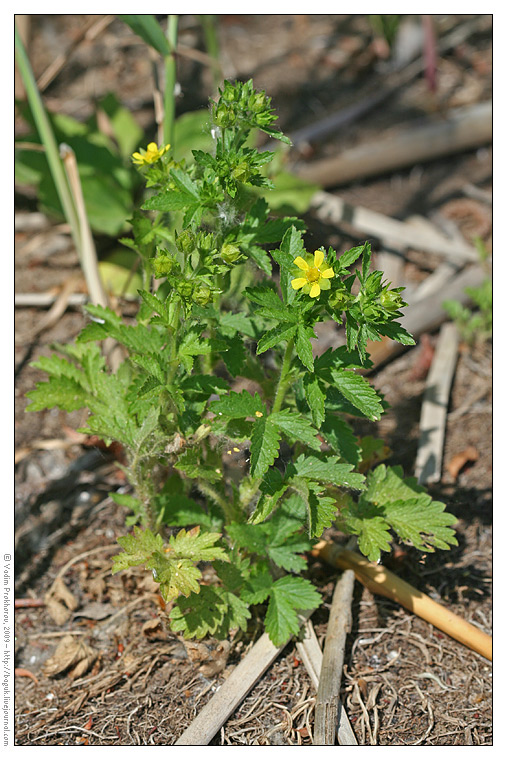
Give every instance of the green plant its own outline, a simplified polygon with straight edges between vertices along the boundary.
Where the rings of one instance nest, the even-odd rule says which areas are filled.
[[[443,306],[456,325],[462,337],[470,346],[482,342],[492,336],[492,281],[488,278],[477,288],[469,287],[464,290],[470,296],[473,306],[469,308],[454,300],[444,301]]]
[[[356,437],[348,420],[354,416],[378,421],[387,405],[358,369],[370,366],[367,343],[387,336],[409,346],[415,342],[397,321],[404,303],[400,288],[390,288],[379,271],[371,271],[371,250],[367,242],[337,256],[332,248],[308,252],[303,241],[304,223],[296,217],[270,217],[267,201],[257,194],[273,187],[267,169],[273,154],[246,146],[250,132],[258,128],[276,140],[288,141],[276,127],[270,99],[247,83],[226,83],[209,109],[213,151],[193,150],[193,162],[175,161],[169,150],[152,146],[134,156],[150,194],[131,220],[132,236],[121,241],[138,253],[144,269],[140,306],[135,323],[127,324],[109,308],[86,306],[91,320],[72,345],[58,346],[59,353],[34,363],[49,376],[29,393],[31,411],[57,406],[69,411],[87,406],[91,413],[85,430],[124,445],[128,462],[125,471],[134,493],[111,496],[131,511],[127,523],[135,526],[133,533],[119,539],[123,551],[114,560],[113,572],[139,564],[151,570],[166,601],[172,601],[171,628],[187,637],[226,636],[231,628],[245,629],[254,607],[266,604],[265,627],[274,643],[281,644],[298,630],[297,611],[319,605],[320,595],[305,576],[311,543],[335,522],[346,533],[357,535],[360,550],[374,561],[391,548],[392,533],[425,552],[455,544],[454,517],[397,467],[378,466],[363,474],[382,449],[382,443]],[[313,357],[314,325],[328,319],[345,324],[346,345]],[[98,344],[109,337],[124,345],[128,355],[115,373],[110,372]],[[213,580],[203,583],[200,564],[210,563]]]

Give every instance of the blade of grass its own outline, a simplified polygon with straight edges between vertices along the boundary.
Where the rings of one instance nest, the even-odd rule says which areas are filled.
[[[65,217],[70,226],[73,240],[77,250],[81,256],[80,237],[80,229],[77,212],[59,154],[57,143],[40,95],[26,51],[17,28],[15,26],[15,52],[16,60],[26,91],[27,97],[40,137],[44,146],[49,167]]]
[[[170,144],[174,148],[175,97],[176,75],[176,54],[178,31],[178,15],[168,15],[167,38],[170,50],[170,53],[164,57],[165,75],[164,102],[163,133],[164,144]]]
[[[219,56],[220,49],[217,31],[217,16],[203,13],[200,18],[204,34],[206,49],[208,54],[212,60],[212,72],[215,89],[217,89],[222,79],[222,71]]]

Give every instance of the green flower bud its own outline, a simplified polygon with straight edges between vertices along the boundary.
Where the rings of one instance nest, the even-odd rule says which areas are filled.
[[[195,285],[192,296],[194,302],[200,306],[204,306],[208,304],[212,299],[212,292],[210,287],[204,283],[199,283]]]
[[[178,250],[187,254],[192,252],[196,248],[195,241],[195,236],[188,230],[184,230],[181,234],[177,235],[175,240],[176,246]]]
[[[250,169],[247,163],[244,161],[240,163],[233,169],[232,174],[233,178],[240,182],[247,182],[251,174]]]
[[[198,235],[196,243],[197,248],[204,253],[210,252],[214,247],[214,238],[212,233],[205,233],[201,231]]]
[[[183,280],[178,281],[176,285],[176,289],[179,295],[183,298],[188,298],[192,296],[193,288],[193,284],[187,280],[181,279]]]
[[[330,307],[338,311],[344,311],[352,299],[351,294],[345,290],[336,290],[331,293],[328,300],[328,303]]]
[[[174,268],[175,264],[174,260],[167,254],[163,253],[158,255],[155,259],[152,259],[153,272],[154,276],[158,279],[163,277],[169,275]]]
[[[253,92],[249,99],[248,105],[251,111],[257,113],[263,110],[269,106],[267,99],[264,92]]]
[[[238,246],[231,243],[227,243],[222,246],[220,253],[221,258],[227,263],[230,264],[234,263],[237,260],[241,253],[240,249]]]
[[[394,291],[383,291],[380,296],[380,304],[388,311],[396,311],[401,308],[404,304],[403,300],[399,294]]]
[[[219,104],[215,111],[215,122],[219,127],[226,128],[231,126],[235,124],[236,119],[236,115],[233,109],[229,107],[224,104]]]
[[[234,86],[228,82],[224,82],[224,90],[221,96],[223,100],[230,102],[234,101],[235,97],[235,91]]]

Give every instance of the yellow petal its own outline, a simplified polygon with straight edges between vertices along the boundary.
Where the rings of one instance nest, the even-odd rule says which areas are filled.
[[[318,283],[314,283],[309,293],[310,297],[315,298],[319,296],[321,291],[321,289]]]
[[[294,290],[296,290],[304,286],[307,282],[306,278],[296,278],[291,281],[291,284]]]
[[[328,279],[334,277],[334,272],[332,268],[328,268],[328,269],[321,273],[321,277]]]
[[[153,153],[158,151],[158,147],[156,143],[154,142],[152,142],[148,144],[147,149],[148,152],[152,152]]]
[[[314,252],[314,266],[318,269],[324,260],[324,253],[319,250]]]
[[[294,264],[296,264],[296,266],[304,271],[306,271],[310,268],[308,264],[302,257],[298,256],[294,261]]]

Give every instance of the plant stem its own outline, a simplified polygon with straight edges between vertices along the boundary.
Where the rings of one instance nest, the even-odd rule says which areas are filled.
[[[15,56],[26,91],[27,97],[40,138],[45,148],[45,152],[51,174],[55,185],[65,218],[70,226],[73,240],[79,255],[81,255],[80,227],[76,210],[62,164],[56,140],[48,117],[44,107],[26,51],[16,26],[15,27]]]
[[[163,130],[164,144],[170,144],[174,150],[174,131],[175,109],[176,62],[176,52],[178,29],[178,15],[169,15],[168,20],[167,37],[171,53],[164,58],[165,68],[164,107]]]
[[[294,346],[294,339],[290,339],[287,343],[281,368],[271,414],[280,411],[282,405],[290,382],[290,368]],[[253,479],[249,488],[244,491],[241,502],[244,509],[258,490],[263,478],[258,477]]]
[[[289,377],[290,366],[294,347],[294,339],[290,339],[287,343],[283,360],[272,409],[272,414],[280,411],[290,380]]]

